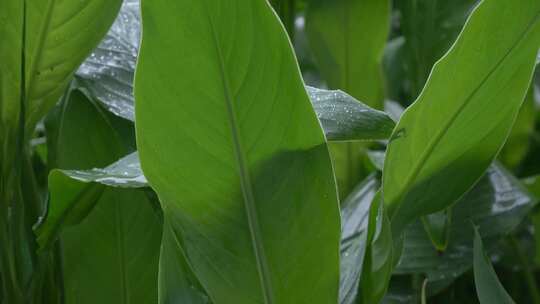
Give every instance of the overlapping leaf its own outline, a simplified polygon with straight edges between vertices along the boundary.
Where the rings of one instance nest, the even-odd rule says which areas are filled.
[[[476,290],[479,300],[481,304],[513,304],[515,303],[499,281],[491,263],[490,258],[485,254],[481,236],[475,228],[474,253],[474,270]]]
[[[62,265],[65,290],[65,303],[91,303],[112,301],[116,303],[148,303],[157,301],[158,254],[161,231],[160,214],[152,204],[146,192],[141,189],[125,189],[106,187],[98,182],[113,184],[111,179],[102,180],[103,174],[113,173],[116,182],[132,178],[125,176],[124,171],[119,172],[120,165],[116,165],[101,171],[93,170],[100,178],[94,178],[76,171],[53,170],[49,177],[49,201],[48,212],[36,229],[37,239],[42,249],[50,249],[50,244],[60,237],[62,242]],[[131,123],[111,115],[89,100],[85,94],[77,90],[67,94],[60,106],[53,112],[47,121],[48,149],[51,166],[66,170],[87,169],[104,166],[129,151],[122,143],[119,133],[115,127]],[[85,137],[79,136],[84,129]],[[129,158],[121,162],[129,162]]]
[[[139,46],[140,24],[139,0],[129,0],[124,3],[119,16],[106,37],[94,52],[91,57],[86,60],[77,73],[80,85],[85,88],[111,112],[121,117],[134,121],[134,99],[132,94],[135,65]],[[385,113],[371,108],[342,91],[330,91],[310,87],[306,88],[325,132],[328,141],[378,140],[387,139],[391,133],[395,124]]]

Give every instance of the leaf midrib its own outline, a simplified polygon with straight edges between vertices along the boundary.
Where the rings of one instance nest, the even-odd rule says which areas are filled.
[[[223,56],[212,18],[208,12],[208,8],[205,8],[210,26],[213,41],[216,48],[216,54],[218,58],[220,76],[221,76],[228,118],[230,125],[233,144],[233,149],[237,163],[239,176],[249,228],[254,250],[262,292],[265,304],[271,304],[275,303],[274,298],[269,267],[267,261],[258,219],[256,207],[250,175],[248,168],[245,152],[242,145],[241,139],[241,135],[234,106],[232,92],[226,70]]]
[[[519,38],[493,68],[489,72],[480,83],[453,114],[436,135],[431,143],[427,143],[427,149],[423,152],[413,168],[406,181],[405,185],[397,196],[396,202],[402,201],[403,197],[414,181],[429,159],[432,153],[442,139],[446,134],[451,126],[459,116],[465,107],[466,107],[476,94],[491,77],[501,66],[515,49],[519,45],[538,22],[540,18],[540,12],[537,13]],[[396,214],[402,205],[400,203],[392,216]],[[446,58],[446,54],[440,62]]]

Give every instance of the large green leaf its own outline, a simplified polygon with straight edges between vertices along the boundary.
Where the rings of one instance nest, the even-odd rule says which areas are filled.
[[[384,0],[310,0],[306,12],[306,30],[311,48],[322,77],[331,89],[340,89],[370,106],[379,109],[383,108],[384,92],[384,84],[381,64],[383,52],[390,25],[390,1]],[[340,196],[344,199],[366,175],[364,164],[366,145],[361,143],[340,143],[331,145],[331,150]]]
[[[62,252],[62,265],[66,303],[157,303],[158,256],[161,233],[160,215],[144,189],[108,188],[98,182],[110,185],[114,183],[110,177],[104,179],[105,173],[114,176],[115,186],[123,181],[133,179],[123,167],[130,158],[103,170],[92,170],[88,172],[79,170],[105,166],[129,151],[120,140],[121,135],[115,127],[132,123],[116,117],[104,110],[79,90],[68,92],[62,102],[46,119],[50,164],[63,170],[53,170],[49,177],[49,204],[47,213],[36,229],[37,239],[42,249],[48,249],[53,241],[60,237]]]
[[[511,3],[497,0],[484,0],[474,11],[453,47],[435,66],[425,88],[419,98],[403,115],[389,144],[385,162],[383,178],[383,192],[395,233],[401,233],[406,225],[417,217],[445,209],[459,199],[481,176],[503,144],[519,110],[531,78],[540,41],[540,2],[532,0],[522,0]]]
[[[27,132],[32,132],[35,124],[59,99],[69,82],[72,75],[79,66],[103,37],[114,20],[121,4],[122,0],[105,0],[61,1],[51,0],[26,0],[26,46],[25,53],[26,57],[25,68],[26,85],[25,100]],[[8,0],[8,2],[24,2],[20,0]],[[17,17],[14,15],[9,18]]]
[[[339,211],[331,164],[324,136],[303,85],[291,46],[279,21],[266,1],[238,0],[167,1],[163,0],[144,0],[142,4],[143,36],[135,82],[137,139],[142,168],[151,186],[159,195],[164,213],[196,277],[205,288],[213,303],[332,303],[337,301],[339,277]],[[161,302],[168,298],[168,294],[161,293]]]
[[[476,289],[480,304],[513,304],[515,303],[499,281],[491,263],[490,259],[485,253],[481,237],[478,231],[475,228],[474,253],[474,272]]]

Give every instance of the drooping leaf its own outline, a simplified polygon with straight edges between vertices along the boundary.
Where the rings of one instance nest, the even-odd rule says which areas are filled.
[[[325,139],[303,85],[290,44],[280,23],[266,1],[237,0],[231,1],[206,0],[193,2],[180,1],[144,0],[142,4],[143,36],[135,82],[137,139],[142,168],[151,186],[159,195],[165,216],[182,246],[188,263],[214,303],[333,303],[338,299],[339,271],[338,267],[339,216],[335,185]],[[161,302],[169,296],[161,293]]]
[[[435,282],[451,279],[455,279],[471,268],[473,255],[473,232],[470,223],[471,221],[478,225],[488,250],[492,250],[499,240],[510,233],[522,222],[533,207],[536,201],[509,172],[499,165],[493,165],[482,179],[462,198],[453,207],[453,218],[450,228],[450,237],[448,246],[444,252],[438,252],[433,246],[419,219],[407,229],[404,235],[404,246],[400,261],[395,271],[396,274],[411,274],[420,273],[426,275],[431,284]]]
[[[515,303],[506,291],[498,279],[489,257],[485,253],[481,237],[477,229],[475,229],[474,250],[474,272],[476,289],[480,304],[513,304]]]
[[[384,112],[375,110],[354,99],[353,97],[339,90],[335,91],[322,90],[310,87],[306,87],[327,138],[330,141],[380,140],[388,139],[395,125],[394,121]]]
[[[121,119],[109,114],[80,91],[76,90],[68,93],[59,106],[49,116],[46,123],[48,139],[50,164],[64,170],[53,170],[49,176],[49,204],[47,213],[35,230],[40,247],[45,251],[59,236],[62,244],[62,263],[65,303],[157,303],[158,256],[161,233],[161,223],[160,216],[144,189],[125,189],[108,187],[96,182],[99,178],[82,174],[81,170],[106,166],[129,151],[120,140],[120,135],[114,126],[132,123],[126,121],[112,122]],[[94,173],[113,173],[119,171],[119,164]]]
[[[113,187],[128,188],[140,188],[148,186],[147,181],[141,170],[139,158],[137,152],[133,152],[114,163],[102,169],[98,168],[94,168],[89,170],[69,170],[59,171],[63,174],[73,179],[84,182],[93,182]]]
[[[36,230],[39,245],[42,249],[48,248],[57,237],[64,225],[73,225],[78,223],[87,216],[94,206],[99,200],[107,186],[126,188],[138,188],[147,187],[146,179],[142,173],[137,153],[136,152],[121,159],[117,162],[103,169],[96,168],[89,170],[53,170],[49,176],[49,184],[51,196],[54,199],[49,206],[47,217],[44,222],[40,224]]]
[[[140,0],[124,0],[118,16],[105,37],[90,56],[85,61],[78,70],[76,74],[80,79],[81,84],[111,112],[128,120],[134,121],[133,79],[139,46],[140,32]]]
[[[388,146],[383,177],[383,192],[395,234],[401,233],[407,224],[420,216],[443,210],[455,202],[478,180],[501,148],[515,119],[524,97],[531,78],[540,41],[540,2],[532,0],[523,0],[511,3],[494,0],[484,0],[472,14],[452,49],[436,64],[423,92],[418,99],[403,115]]]

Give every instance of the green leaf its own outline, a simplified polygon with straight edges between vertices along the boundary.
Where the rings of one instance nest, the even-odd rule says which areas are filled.
[[[118,16],[103,40],[79,68],[76,74],[80,80],[80,84],[84,87],[112,113],[129,120],[134,121],[133,79],[139,47],[140,31],[140,0],[124,0]]]
[[[121,159],[115,163],[103,169],[96,168],[89,170],[52,170],[49,176],[49,189],[51,197],[54,199],[49,206],[46,220],[38,225],[36,229],[37,238],[41,249],[49,248],[53,241],[55,241],[61,229],[66,225],[72,225],[80,223],[89,213],[102,196],[105,189],[103,185],[108,186],[124,188],[138,188],[147,187],[146,179],[142,173],[137,153],[135,152]]]
[[[349,95],[341,91],[330,91],[307,87],[307,90],[313,104],[316,113],[322,125],[328,141],[380,140],[388,139],[392,132],[395,125],[394,121],[385,113],[371,108],[356,100]]]
[[[485,0],[474,10],[453,48],[435,65],[425,88],[419,98],[403,115],[388,146],[383,176],[383,192],[395,234],[401,233],[406,225],[418,217],[442,210],[454,203],[481,177],[505,141],[520,108],[531,78],[540,41],[540,2],[533,0],[523,0],[511,3],[494,0]]]
[[[387,72],[390,68],[393,73],[400,70],[402,74],[399,79],[394,79],[392,73],[388,76],[391,80],[390,91],[395,90],[395,87],[403,87],[407,97],[407,104],[413,101],[420,93],[430,73],[433,64],[445,54],[455,40],[472,9],[478,2],[478,0],[455,0],[451,1],[439,0],[418,0],[414,1],[395,1],[395,9],[400,15],[400,25],[401,35],[390,42],[386,56],[395,61],[386,63]],[[396,98],[398,94],[393,93],[391,97]],[[387,53],[394,52],[394,54]]]
[[[475,227],[474,254],[474,273],[476,289],[480,304],[511,304],[515,303],[506,291],[498,279],[489,257],[485,253],[481,237],[477,229]]]
[[[367,243],[369,215],[370,207],[380,184],[375,174],[372,174],[356,187],[342,204],[341,208],[342,226],[341,246],[340,273],[340,304],[353,304],[357,302],[358,289],[360,282],[360,277],[362,272]]]
[[[330,88],[343,90],[374,108],[382,108],[384,97],[384,83],[382,75],[381,61],[390,26],[390,1],[382,0],[337,0],[333,1],[319,0],[311,0],[306,11],[306,29],[311,47],[322,76],[326,79]]]
[[[482,234],[488,250],[493,250],[500,240],[513,231],[527,216],[532,209],[536,201],[509,172],[499,165],[493,165],[479,182],[462,198],[454,205],[448,246],[444,252],[437,251],[433,246],[419,219],[409,226],[404,235],[404,246],[400,261],[395,271],[396,274],[413,274],[418,273],[425,274],[429,280],[430,284],[450,279],[455,279],[471,268],[473,255],[473,232],[470,223],[471,221],[478,225]]]
[[[380,303],[388,288],[393,269],[393,257],[394,247],[390,222],[384,210],[384,204],[381,199],[380,192],[377,192],[370,207],[366,254],[363,262],[362,273],[360,280],[360,286],[359,293],[360,303]]]
[[[7,140],[8,136],[12,137],[18,127],[21,104],[21,94],[22,90],[21,85],[23,77],[22,69],[23,53],[23,49],[24,7],[24,2],[19,0],[9,0],[0,2],[0,37],[2,37],[2,42],[0,45],[0,57],[2,62],[0,69],[0,139],[4,145]],[[3,146],[0,155],[6,154]]]
[[[344,91],[373,108],[379,109],[383,108],[384,94],[384,83],[381,64],[383,52],[390,26],[390,1],[386,0],[313,0],[308,3],[306,11],[306,31],[311,48],[322,78],[326,80],[330,89],[340,89]],[[340,143],[331,145],[331,151],[340,197],[345,198],[366,175],[365,160],[366,145],[362,143]]]
[[[25,67],[26,111],[25,120],[28,133],[32,132],[37,121],[43,117],[58,100],[66,88],[72,75],[79,66],[103,37],[114,20],[121,4],[121,0],[105,0],[61,1],[50,0],[46,1],[24,1],[26,5],[26,45],[25,54],[26,60]],[[19,0],[8,0],[8,2],[22,2]],[[22,40],[22,35],[17,38]],[[12,51],[18,51],[15,47]],[[11,18],[18,16],[14,14]]]
[[[65,303],[156,303],[158,295],[157,289],[159,246],[161,235],[161,216],[144,189],[126,189],[107,187],[94,181],[110,184],[109,179],[101,180],[104,174],[116,174],[120,168],[118,164],[103,170],[92,170],[97,176],[85,175],[83,169],[101,167],[112,162],[129,151],[119,139],[121,135],[114,126],[120,126],[124,123],[133,124],[111,115],[79,90],[68,92],[62,102],[48,117],[46,126],[51,164],[65,170],[53,170],[49,177],[49,203],[47,214],[35,229],[42,250],[49,248],[51,243],[59,236],[62,247],[62,264],[65,292]]]
[[[143,171],[153,189],[159,195],[166,219],[182,245],[188,263],[214,303],[332,303],[337,301],[339,277],[339,211],[331,163],[323,132],[305,90],[292,49],[281,24],[266,1],[236,0],[228,2],[205,0],[195,2],[155,0],[143,0],[142,5],[143,37],[135,80],[137,143]]]
[[[500,161],[508,167],[515,170],[525,157],[529,151],[530,145],[530,138],[534,131],[535,121],[537,114],[535,106],[534,89],[534,85],[531,85],[524,102],[520,110],[515,123],[509,135],[508,139],[499,156]]]
[[[174,304],[178,303],[187,304],[207,304],[211,303],[209,298],[204,289],[194,274],[191,266],[187,263],[185,253],[178,237],[170,224],[166,220],[164,224],[161,253],[160,257],[159,290],[159,303]]]
[[[112,129],[114,116],[110,115],[89,98],[85,92],[77,89],[68,89],[61,102],[46,116],[45,123],[48,151],[48,164],[50,168],[77,169],[88,169],[104,167],[126,154],[126,149],[121,143],[119,133]],[[72,142],[85,146],[83,153],[74,153]],[[81,138],[80,134],[85,134],[83,144]]]
[[[87,89],[90,94],[98,100],[110,111],[114,114],[134,122],[134,99],[132,94],[135,65],[139,46],[140,24],[139,0],[129,0],[124,3],[117,19],[104,39],[91,56],[83,64],[77,73],[79,85]],[[345,92],[324,90],[306,86],[307,91],[323,127],[328,141],[384,140],[389,138],[395,124],[384,112],[375,110],[356,100]]]
[[[452,218],[452,208],[448,208],[448,209],[431,214],[422,217],[422,222],[426,231],[430,238],[435,248],[439,251],[445,251],[448,245],[451,230],[450,230]]]

